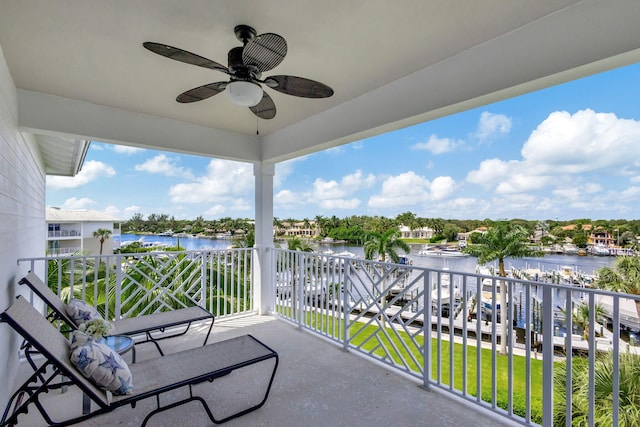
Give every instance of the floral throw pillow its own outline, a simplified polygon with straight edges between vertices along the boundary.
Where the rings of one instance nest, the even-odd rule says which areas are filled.
[[[71,299],[66,307],[66,312],[76,324],[78,326],[83,323],[87,322],[96,318],[102,319],[102,318],[98,311],[93,307],[81,300]]]
[[[87,335],[79,331],[73,331],[71,335],[70,354],[70,361],[85,377],[91,381],[98,387],[102,389],[111,391],[115,395],[122,395],[131,394],[133,389],[132,376],[127,364],[118,353]]]

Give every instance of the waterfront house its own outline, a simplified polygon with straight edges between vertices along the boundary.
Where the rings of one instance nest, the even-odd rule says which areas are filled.
[[[398,229],[401,235],[401,238],[406,239],[430,239],[434,236],[434,231],[429,227],[410,228],[410,227],[404,225],[400,225]]]
[[[102,245],[102,254],[113,254],[114,245],[119,244],[121,224],[122,220],[98,211],[86,209],[74,210],[67,210],[54,207],[47,207],[46,212],[47,234],[47,255],[60,255],[78,253],[89,255],[100,254],[101,245],[99,237],[94,237],[93,233],[100,229],[108,230],[110,233],[109,238],[105,239]]]
[[[640,30],[638,1],[554,0],[514,4],[511,0],[444,2],[409,0],[403,2],[335,0],[299,3],[288,0],[230,2],[218,0],[188,2],[143,0],[132,2],[30,0],[1,2],[0,10],[0,185],[2,237],[0,241],[0,310],[4,310],[23,289],[16,283],[33,265],[18,260],[46,255],[45,177],[49,174],[76,175],[81,167],[88,140],[95,140],[132,147],[171,151],[252,163],[255,177],[256,247],[252,273],[256,313],[266,316],[275,312],[276,288],[273,260],[273,210],[276,164],[305,155],[640,61]],[[233,31],[237,24],[250,24],[260,33],[274,32],[283,35],[289,44],[287,57],[275,70],[263,73],[302,76],[327,83],[335,92],[329,99],[304,99],[264,89],[273,98],[278,114],[271,120],[258,120],[247,108],[232,104],[225,94],[192,104],[178,104],[175,96],[190,88],[226,79],[224,73],[163,58],[143,48],[142,42],[151,41],[176,46],[225,64],[228,50],[240,44]],[[507,423],[516,416],[468,399],[427,413],[413,414],[415,399],[400,397],[397,412],[436,419],[440,425],[478,422],[494,411]],[[331,389],[337,400],[382,416],[390,412],[384,393],[398,390],[393,384],[381,384],[373,376],[370,384],[361,378],[351,394]],[[0,325],[0,398],[0,407],[4,407],[16,378],[21,340],[5,325]],[[298,404],[303,415],[314,404],[309,394],[329,388],[321,384],[306,385],[303,374],[286,384],[294,398],[275,398],[266,405],[283,406],[277,413],[290,413],[283,408]],[[347,424],[354,421],[353,412],[342,406],[327,418],[319,411],[316,417],[288,419],[291,425]],[[359,400],[355,390],[369,390],[378,385],[379,404]],[[545,396],[543,424],[552,424],[552,396]],[[321,380],[333,384],[346,377],[324,375]],[[287,421],[277,418],[263,424],[285,425]],[[547,368],[543,379],[548,387],[552,379]],[[318,365],[312,360],[303,360],[308,370]],[[45,267],[38,265],[35,273],[44,278]],[[136,192],[134,183],[123,191]],[[322,358],[325,352],[315,352],[313,357]]]

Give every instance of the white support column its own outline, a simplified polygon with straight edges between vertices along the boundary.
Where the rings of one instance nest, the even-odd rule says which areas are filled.
[[[275,287],[273,280],[273,264],[272,260],[274,247],[273,240],[273,183],[275,171],[275,163],[258,162],[254,164],[255,188],[255,240],[256,256],[254,257],[253,270],[255,307],[258,308],[260,314],[265,314],[269,311],[274,309]]]

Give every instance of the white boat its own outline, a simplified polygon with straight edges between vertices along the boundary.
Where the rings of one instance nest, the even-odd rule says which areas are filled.
[[[591,251],[593,255],[604,256],[609,256],[610,254],[610,249],[607,247],[603,245],[595,245],[591,250]]]
[[[430,247],[428,248],[424,248],[420,250],[417,254],[417,256],[429,256],[450,257],[464,257],[469,255],[464,253],[457,249],[446,248],[438,247]]]
[[[453,294],[454,301],[461,299],[462,295],[460,290],[457,286],[451,287],[450,279],[450,275],[447,273],[442,273],[439,278],[439,282],[432,287],[431,296],[432,303],[435,305],[441,305],[437,303],[440,302],[447,304],[451,301],[452,292]],[[440,298],[438,298],[438,293],[440,294]]]

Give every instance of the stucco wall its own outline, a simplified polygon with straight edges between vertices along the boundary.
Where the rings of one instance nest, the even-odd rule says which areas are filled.
[[[16,89],[5,62],[4,55],[0,45],[0,312],[4,310],[19,293],[25,294],[26,291],[17,285],[17,280],[27,272],[28,265],[18,266],[16,260],[22,257],[30,257],[45,256],[45,179],[44,168],[35,143],[30,137],[22,135],[18,130],[17,121]],[[13,384],[19,356],[18,350],[21,339],[5,324],[0,324],[0,385],[0,411],[4,408],[11,390],[9,386]],[[35,272],[42,277],[42,272]]]

